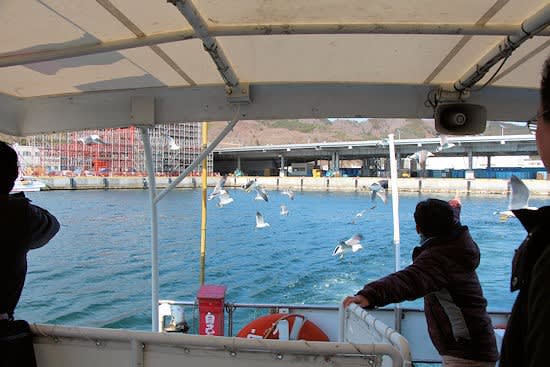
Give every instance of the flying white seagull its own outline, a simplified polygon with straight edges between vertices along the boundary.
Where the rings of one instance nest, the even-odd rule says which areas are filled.
[[[431,152],[427,150],[423,149],[423,150],[418,151],[408,156],[407,158],[410,159],[417,161],[421,171],[424,172],[426,168],[426,163],[428,158],[433,156],[435,155]]]
[[[224,175],[217,183],[214,189],[210,194],[208,197],[208,200],[211,200],[220,195],[222,191],[226,191],[224,189],[224,187],[227,177]]]
[[[87,136],[76,139],[86,145],[99,144],[108,144],[100,138],[99,135],[95,134],[94,134]]]
[[[440,145],[437,149],[439,152],[443,150],[449,149],[455,146],[455,144],[453,143],[448,142],[447,137],[446,135],[440,135]]]
[[[381,182],[373,182],[369,187],[369,188],[371,192],[371,200],[374,204],[376,198],[377,197],[379,197],[382,201],[385,204],[387,200],[387,195],[386,191]],[[373,207],[372,207],[373,209],[376,205],[375,203]]]
[[[493,214],[498,214],[501,221],[505,221],[512,217],[515,217],[513,210],[524,209],[536,210],[536,207],[529,207],[528,203],[530,192],[526,185],[525,185],[521,179],[514,175],[512,175],[509,182],[510,190],[508,209],[504,211],[496,212]]]
[[[363,217],[366,211],[367,210],[361,210],[361,211],[356,213],[355,216],[355,217],[351,222],[350,224],[356,224],[356,222],[358,219]]]
[[[260,212],[256,212],[256,228],[262,228],[269,227],[270,225],[269,223],[265,222],[265,221],[261,213]]]
[[[284,195],[288,196],[290,200],[294,200],[295,194],[290,188],[288,189],[286,189],[281,192],[282,195]]]
[[[256,195],[255,200],[263,200],[267,202],[269,201],[268,196],[266,190],[258,184],[255,185],[257,186],[253,189],[256,191]]]
[[[218,195],[219,201],[217,204],[217,206],[221,208],[233,202],[234,201],[232,197],[229,195],[227,191],[222,189]]]
[[[249,192],[256,187],[257,183],[256,179],[252,180],[250,180],[245,184],[240,187],[244,190],[244,191]]]
[[[167,135],[168,146],[169,150],[179,150],[180,148],[180,146],[176,143],[175,139],[171,136]]]
[[[345,252],[350,250],[354,253],[364,248],[360,243],[363,238],[362,234],[357,234],[345,241],[340,241],[333,251],[332,257],[339,255],[342,259]]]
[[[281,215],[285,216],[289,214],[288,208],[283,204],[284,205],[280,205],[280,215]]]

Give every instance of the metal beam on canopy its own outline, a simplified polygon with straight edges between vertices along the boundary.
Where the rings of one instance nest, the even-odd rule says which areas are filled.
[[[378,24],[374,23],[358,24],[336,24],[312,24],[278,25],[263,24],[253,25],[218,26],[209,28],[208,32],[211,37],[236,36],[302,35],[311,34],[325,35],[350,34],[401,34],[436,35],[507,36],[517,31],[517,26],[503,25],[442,24],[414,24],[388,23]],[[44,50],[31,53],[25,52],[12,52],[5,54],[0,54],[0,67],[6,67],[67,58],[156,45],[198,38],[193,29],[182,30],[166,32],[134,38],[128,38],[86,45],[72,46]],[[550,36],[550,28],[540,32],[537,36]]]
[[[209,32],[208,26],[191,0],[170,0],[168,1],[175,5],[193,28],[197,35],[203,43],[204,48],[208,53],[215,64],[221,76],[229,90],[239,87],[240,82],[235,72],[223,50],[217,41]]]
[[[58,131],[74,131],[89,128],[110,128],[127,126],[130,116],[131,97],[137,95],[154,97],[156,102],[155,113],[155,124],[177,121],[215,121],[232,120],[235,111],[228,102],[224,91],[219,85],[198,88],[150,88],[139,90],[108,91],[100,93],[87,93],[75,95],[19,99],[0,95],[0,109],[6,103],[6,111],[12,112],[0,115],[0,129],[6,133],[21,136]],[[288,84],[278,85],[251,85],[255,103],[241,106],[239,119],[329,118],[333,117],[366,118],[433,118],[433,109],[423,105],[431,86],[397,85]],[[519,121],[528,119],[527,112],[537,108],[538,90],[534,88],[509,88],[489,86],[471,96],[469,101],[487,106],[488,120]]]
[[[526,41],[546,29],[550,24],[550,3],[523,22],[514,33],[508,36],[488,52],[461,77],[453,85],[454,91],[462,92],[473,86],[485,76],[495,64],[502,60],[506,59],[519,47]]]

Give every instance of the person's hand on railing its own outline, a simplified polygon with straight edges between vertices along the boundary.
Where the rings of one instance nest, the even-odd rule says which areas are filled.
[[[343,300],[343,304],[344,308],[347,308],[351,303],[355,303],[361,307],[368,307],[370,304],[367,298],[359,294],[358,295],[352,296],[348,296]]]

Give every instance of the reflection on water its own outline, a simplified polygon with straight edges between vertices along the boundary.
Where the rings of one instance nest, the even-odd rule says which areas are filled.
[[[228,285],[227,302],[336,304],[345,296],[355,292],[367,282],[394,271],[393,227],[390,201],[371,210],[370,197],[365,193],[298,192],[292,201],[277,191],[270,192],[270,202],[252,200],[254,195],[238,190],[231,190],[235,202],[225,208],[217,208],[214,201],[208,202],[206,283]],[[30,252],[27,283],[16,316],[35,322],[90,326],[105,326],[150,330],[150,251],[148,197],[146,191],[54,191],[28,194],[36,204],[46,207],[59,218],[63,229],[46,247]],[[171,192],[161,203],[159,211],[160,235],[159,253],[160,265],[160,298],[193,301],[199,287],[200,209],[200,190]],[[463,197],[462,223],[468,225],[482,252],[481,262],[478,272],[490,309],[509,309],[515,296],[509,292],[510,263],[514,250],[524,237],[524,230],[515,218],[502,224],[494,213],[507,207],[506,196]],[[428,196],[402,195],[400,201],[401,243],[401,267],[410,264],[411,250],[418,242],[412,215],[416,203]],[[332,256],[334,245],[356,233],[362,233],[364,249],[356,253],[346,253],[343,259]],[[260,211],[272,226],[261,229],[255,228],[255,211]],[[289,216],[280,216],[280,204],[288,206]],[[534,198],[530,204],[534,206],[544,205],[544,200]],[[450,200],[451,195],[440,194],[433,197]],[[354,216],[362,210],[367,210],[361,219]],[[420,300],[403,306],[421,306]]]

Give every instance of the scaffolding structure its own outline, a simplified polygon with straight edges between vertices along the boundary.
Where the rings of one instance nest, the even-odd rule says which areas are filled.
[[[146,176],[144,149],[139,129],[135,127],[95,130],[37,135],[21,139],[19,144],[15,147],[19,154],[22,173],[26,175],[103,176]],[[176,123],[156,126],[148,131],[152,147],[154,168],[157,175],[162,176],[178,176],[201,153],[201,123]],[[212,175],[213,163],[213,155],[209,154],[207,161],[208,173]],[[200,175],[201,166],[192,171],[191,175]]]

